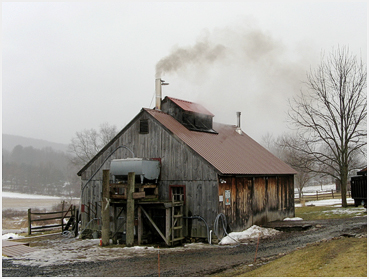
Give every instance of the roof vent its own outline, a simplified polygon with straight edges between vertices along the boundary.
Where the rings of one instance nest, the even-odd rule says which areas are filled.
[[[237,125],[236,132],[240,134],[241,135],[242,135],[241,124],[240,125],[241,119],[241,112],[236,112],[237,116]]]

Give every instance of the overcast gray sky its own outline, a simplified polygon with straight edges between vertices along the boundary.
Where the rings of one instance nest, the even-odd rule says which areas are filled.
[[[160,72],[160,77],[171,84],[163,88],[163,95],[201,103],[216,116],[213,121],[236,125],[236,111],[242,111],[242,130],[258,141],[268,133],[279,135],[286,130],[287,100],[300,91],[307,70],[316,67],[320,60],[322,52],[329,53],[333,47],[346,46],[367,63],[367,2],[281,2],[277,1],[269,2],[258,1],[228,2],[83,2],[48,3],[2,2],[2,125],[3,133],[47,140],[62,143],[69,143],[75,132],[98,127],[104,121],[121,129],[144,107],[155,107],[154,98],[156,67],[159,61],[169,61],[184,54],[185,60],[175,60],[179,63]]]

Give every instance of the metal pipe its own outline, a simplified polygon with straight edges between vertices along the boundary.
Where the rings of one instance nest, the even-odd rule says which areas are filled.
[[[200,220],[204,222],[207,228],[207,232],[208,240],[209,244],[212,245],[211,240],[211,232],[209,227],[205,219],[202,217],[198,215],[193,215],[195,216],[185,217],[185,216],[182,218],[189,219],[196,219]]]
[[[156,78],[155,82],[155,86],[156,104],[155,109],[160,110],[161,110],[162,92],[162,85],[169,85],[169,83],[165,83],[165,81],[160,78]]]
[[[241,112],[236,112],[237,116],[237,127],[240,128],[241,126],[241,122],[240,124],[241,119],[240,121]]]
[[[233,240],[239,245],[239,241],[236,240],[230,236],[229,235],[226,230],[227,226],[226,216],[223,213],[219,213],[216,218],[214,222],[214,232],[219,240],[221,240],[223,238],[224,234],[226,235]],[[219,229],[219,220],[223,221],[222,222],[222,225],[224,233],[220,236],[218,235]]]
[[[161,101],[162,97],[161,82],[161,78],[156,78],[155,83],[156,100],[156,104],[155,108],[159,110],[161,110]]]
[[[241,112],[236,112],[237,116],[237,126],[236,130],[238,134],[239,133],[241,135],[242,135],[241,124]]]
[[[98,220],[101,218],[94,218],[92,219],[88,222],[86,226],[82,231],[80,234],[81,234],[86,230],[88,226],[92,221]]]

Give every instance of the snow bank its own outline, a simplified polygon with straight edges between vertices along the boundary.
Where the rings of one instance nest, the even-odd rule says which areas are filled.
[[[24,238],[24,236],[21,236],[17,234],[13,233],[7,233],[2,235],[2,239],[6,240],[9,239],[15,239]]]
[[[246,241],[252,239],[257,239],[258,237],[262,238],[278,234],[280,232],[274,229],[270,228],[263,228],[256,225],[254,225],[242,232],[233,232],[229,234],[225,237],[219,242],[219,245],[232,245],[238,243],[236,242],[241,242]]]

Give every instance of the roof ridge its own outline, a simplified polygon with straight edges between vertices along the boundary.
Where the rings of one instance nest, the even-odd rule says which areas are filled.
[[[203,106],[201,104],[194,102],[181,99],[173,97],[171,97],[167,96],[168,99],[176,100],[189,103],[193,104],[197,104]]]

